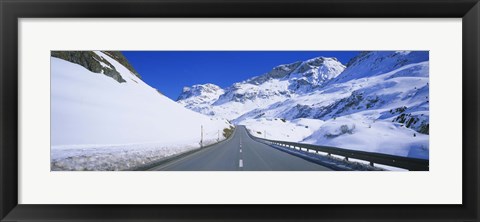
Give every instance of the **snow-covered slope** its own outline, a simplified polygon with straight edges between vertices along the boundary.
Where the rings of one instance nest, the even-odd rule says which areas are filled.
[[[52,169],[68,169],[78,167],[82,169],[98,169],[94,165],[102,162],[98,160],[90,162],[92,168],[84,166],[78,163],[66,163],[67,153],[71,153],[70,159],[85,156],[89,157],[101,149],[111,157],[125,158],[130,151],[136,153],[145,150],[138,155],[146,155],[154,159],[177,152],[198,147],[201,137],[201,125],[204,130],[204,144],[215,142],[224,128],[230,127],[229,123],[224,119],[206,116],[190,110],[160,94],[157,90],[149,86],[116,60],[101,52],[94,52],[100,57],[105,60],[114,67],[125,81],[121,83],[105,75],[92,72],[80,65],[57,58],[51,57],[51,88]],[[125,165],[120,166],[112,164],[117,160],[113,159],[107,163],[114,165],[103,169],[120,169],[132,167],[131,162],[127,161],[118,161]],[[144,158],[139,164],[149,158]],[[167,153],[161,151],[169,149]],[[85,158],[77,161],[86,161]],[[224,139],[222,134],[219,139]]]
[[[348,68],[340,76],[331,82],[334,83],[339,83],[346,82],[351,80],[364,78],[367,77],[371,77],[389,72],[400,68],[406,65],[427,61],[429,60],[429,53],[425,51],[373,51],[371,52],[363,52],[354,58],[347,64]]]
[[[234,85],[226,90],[224,94],[210,108],[213,116],[231,119],[233,123],[247,126],[255,136],[264,137],[273,139],[309,143],[413,157],[428,158],[429,108],[429,65],[428,51],[382,51],[380,52],[363,52],[349,62],[346,69],[342,70],[343,65],[335,63],[336,59],[314,59],[302,62],[279,66],[269,73]],[[327,61],[332,63],[321,68],[311,65],[304,69],[304,64],[311,64],[311,60],[323,64]],[[307,83],[297,88],[298,79]]]

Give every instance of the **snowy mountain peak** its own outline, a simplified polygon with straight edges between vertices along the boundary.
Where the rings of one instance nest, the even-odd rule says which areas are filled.
[[[191,89],[190,87],[185,86],[184,88],[183,86],[182,93],[182,94],[185,93],[189,92]]]
[[[215,84],[208,83],[206,84],[200,84],[194,85],[190,87],[184,87],[180,95],[177,100],[177,102],[190,109],[198,112],[206,114],[210,114],[210,112],[207,108],[219,98],[223,93],[224,95],[224,90]]]
[[[339,62],[337,58],[331,57],[327,57],[319,56],[321,57],[317,57],[310,59],[309,59],[304,62],[314,66],[319,66],[326,62],[332,61]]]
[[[320,84],[327,80],[334,78],[342,72],[346,67],[335,58],[325,57],[321,56],[303,61],[298,61],[293,63],[280,65],[275,67],[270,71],[264,74],[250,79],[246,81],[248,83],[258,85],[262,84],[269,80],[276,79],[286,79],[288,80],[293,79],[295,80],[304,77],[306,77],[300,81],[306,80],[310,84],[316,85]]]
[[[185,86],[182,91],[182,92],[178,98],[177,101],[184,100],[192,97],[196,97],[200,96],[201,97],[210,98],[214,99],[214,97],[218,98],[222,93],[223,95],[223,88],[222,90],[219,86],[209,83],[205,84],[197,84],[190,87]]]
[[[317,58],[310,59],[304,62],[294,71],[290,74],[289,79],[292,83],[290,89],[294,91],[310,91],[314,88],[320,86],[327,81],[336,77],[345,70],[346,67],[335,58],[321,57],[315,57]]]

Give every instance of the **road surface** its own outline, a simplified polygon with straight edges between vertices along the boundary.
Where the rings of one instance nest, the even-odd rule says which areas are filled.
[[[283,152],[263,143],[253,140],[248,134],[245,126],[237,126],[230,138],[219,143],[202,149],[197,152],[154,167],[151,170],[182,171],[274,171],[319,171],[332,170],[325,167],[290,154]]]

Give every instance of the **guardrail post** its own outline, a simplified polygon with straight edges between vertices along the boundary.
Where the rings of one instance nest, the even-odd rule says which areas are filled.
[[[373,168],[374,164],[373,162],[372,162],[370,162],[370,166],[372,166]]]
[[[344,160],[348,161],[349,160],[348,157],[344,157],[346,158]]]

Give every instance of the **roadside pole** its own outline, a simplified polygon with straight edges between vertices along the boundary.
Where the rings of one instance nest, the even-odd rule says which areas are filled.
[[[201,136],[200,145],[202,149],[203,147],[203,125],[201,125]]]

